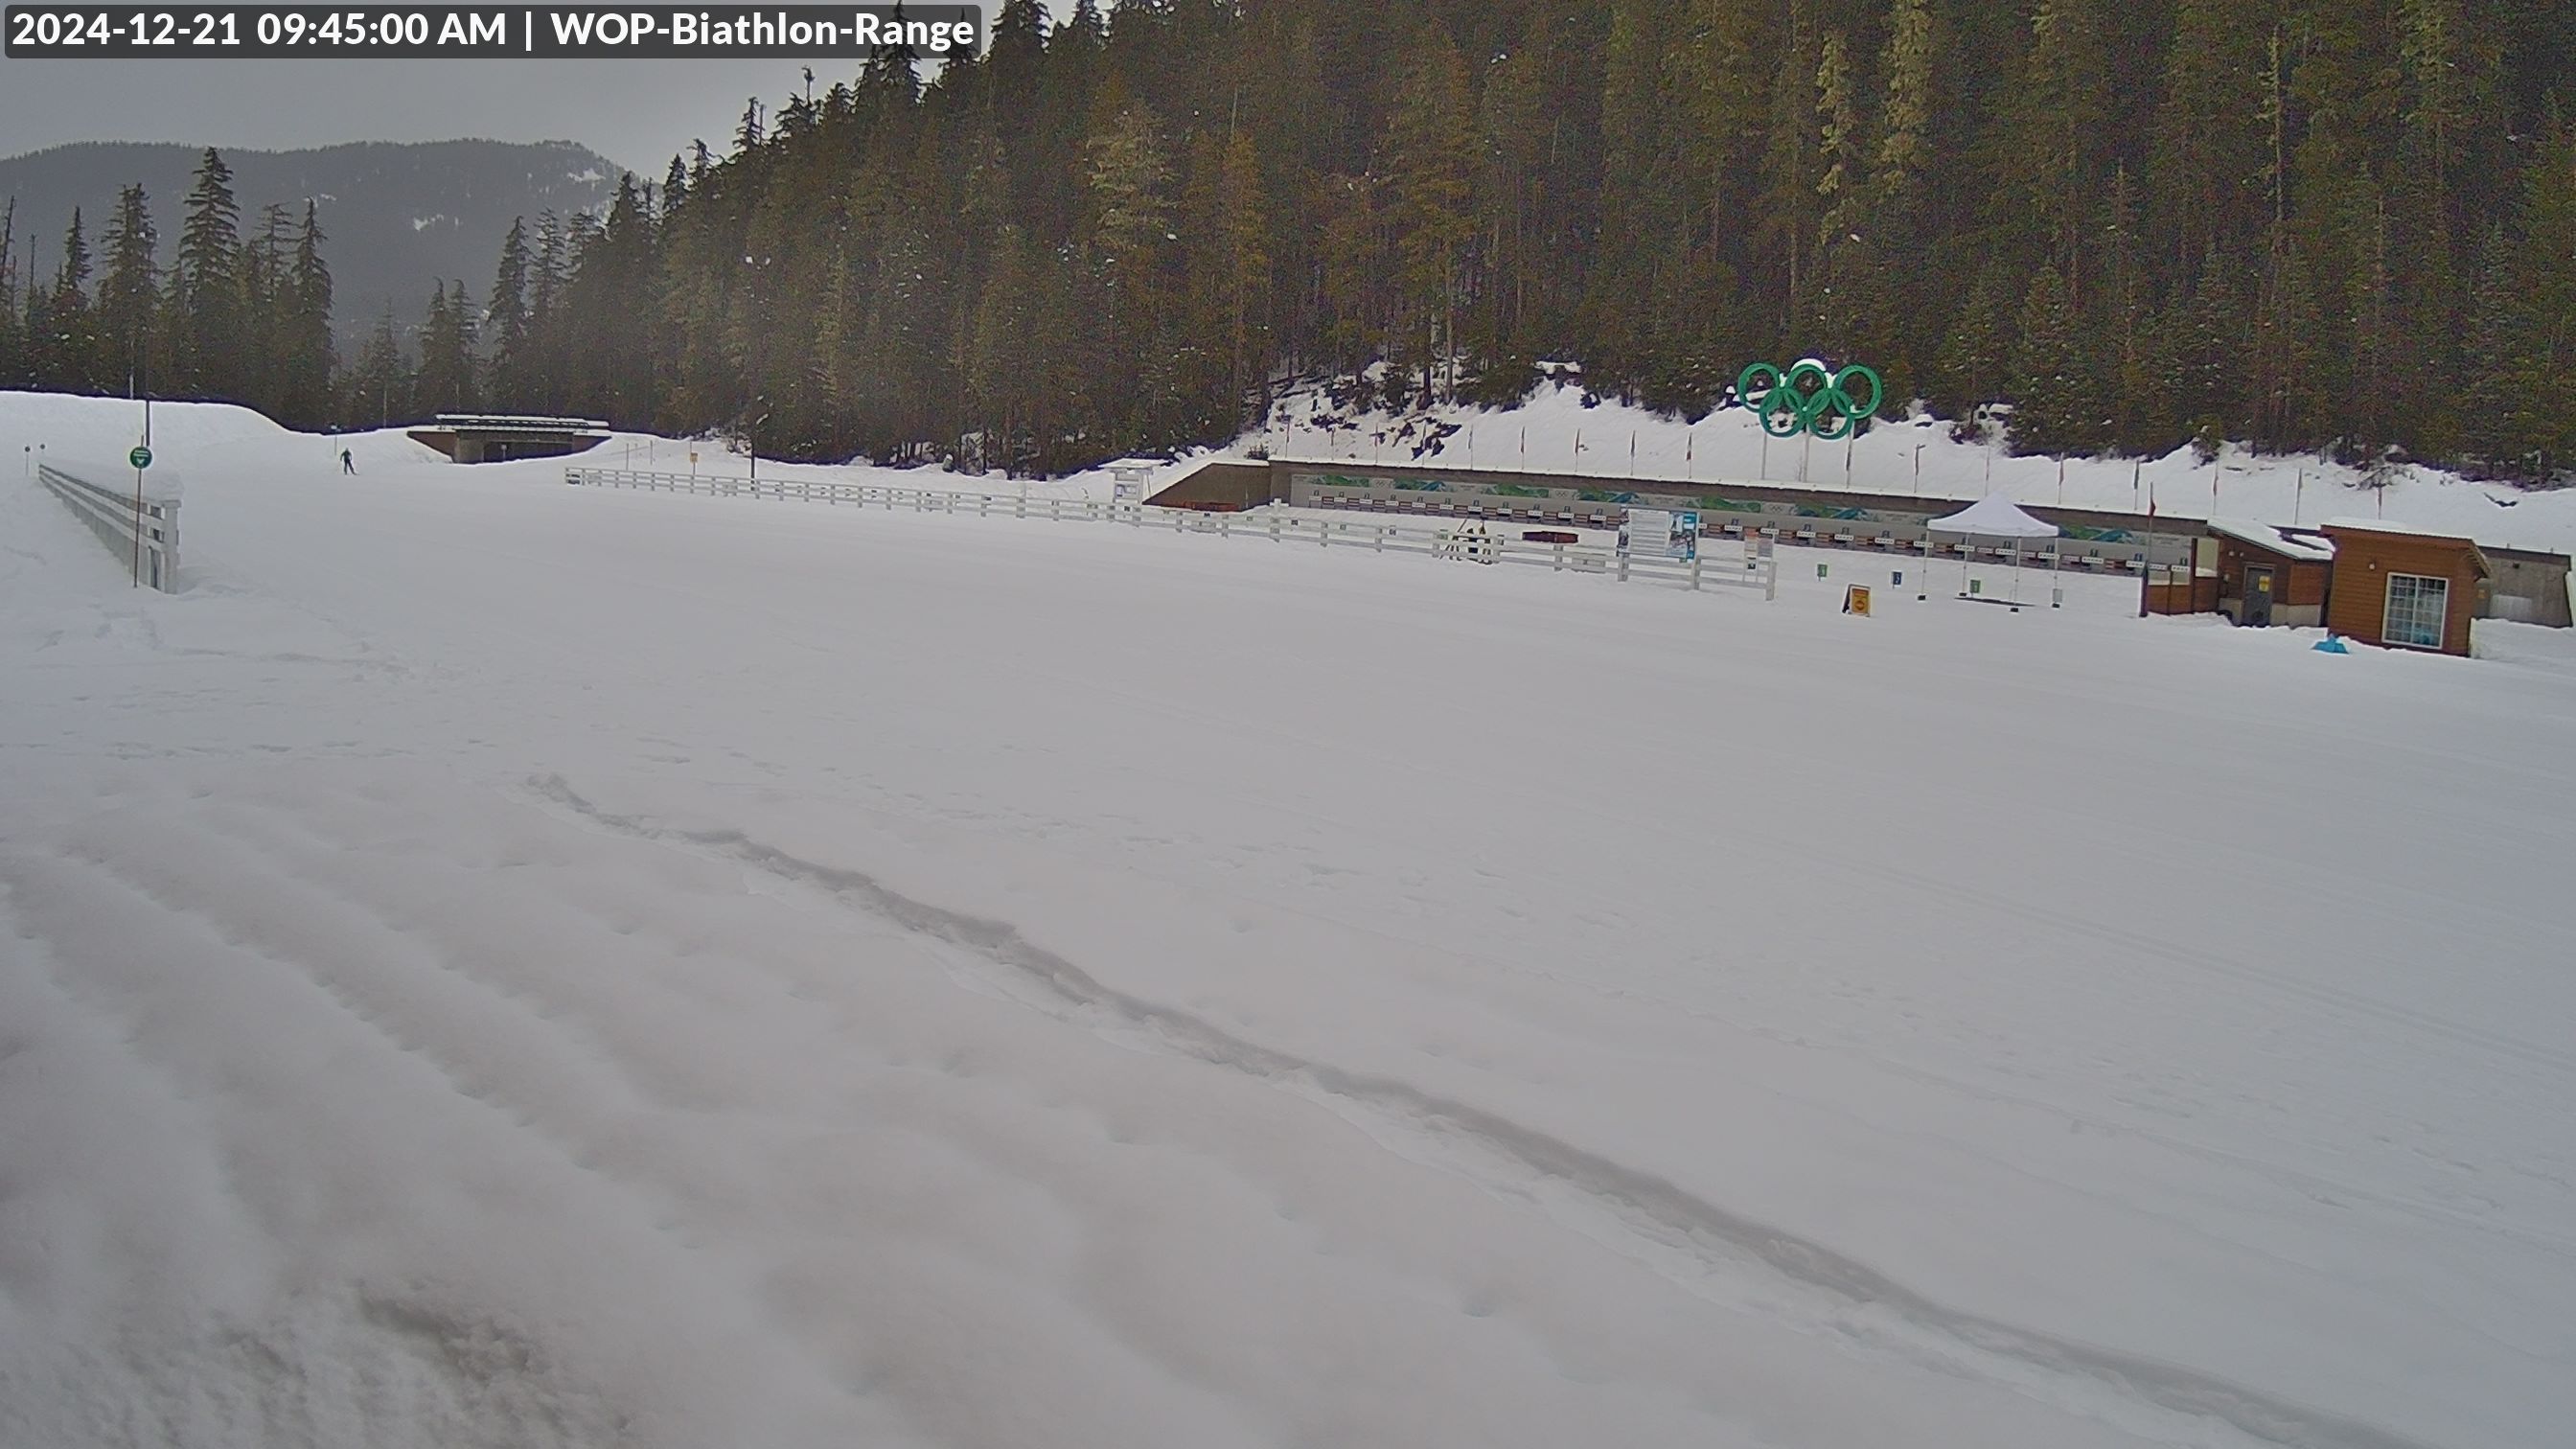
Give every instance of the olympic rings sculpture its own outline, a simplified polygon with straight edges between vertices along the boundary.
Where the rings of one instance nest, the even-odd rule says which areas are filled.
[[[1736,396],[1745,406],[1755,409],[1766,433],[1784,439],[1805,430],[1824,440],[1840,439],[1852,433],[1860,421],[1876,414],[1883,399],[1883,385],[1873,369],[1856,363],[1833,372],[1814,360],[1803,360],[1784,371],[1764,361],[1748,365],[1739,376]],[[1867,382],[1866,403],[1853,394],[1853,381]]]

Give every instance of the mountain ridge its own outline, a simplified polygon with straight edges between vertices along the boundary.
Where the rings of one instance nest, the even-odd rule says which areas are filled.
[[[486,290],[501,240],[514,216],[605,208],[623,168],[587,146],[571,141],[514,142],[461,138],[434,142],[351,141],[291,150],[217,149],[231,168],[245,237],[255,233],[263,206],[282,203],[299,219],[306,199],[316,202],[335,284],[334,330],[345,346],[373,324],[388,303],[406,326],[419,317],[435,282],[462,278],[478,298]],[[73,209],[79,207],[94,254],[121,187],[139,183],[145,187],[165,264],[174,252],[188,188],[205,147],[185,142],[71,141],[0,159],[0,203],[16,199],[16,247],[22,269],[32,255],[38,274],[52,274]]]

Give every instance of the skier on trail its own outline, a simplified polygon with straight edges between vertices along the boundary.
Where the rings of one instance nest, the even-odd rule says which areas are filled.
[[[350,450],[344,448],[341,452],[341,460],[343,464],[344,475],[354,475],[354,467],[352,454]]]

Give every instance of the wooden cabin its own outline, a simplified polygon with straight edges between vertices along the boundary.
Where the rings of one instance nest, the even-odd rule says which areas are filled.
[[[2464,536],[2371,520],[2337,519],[2323,525],[2321,531],[2334,547],[2334,562],[2325,621],[2331,631],[2362,642],[2466,656],[2470,651],[2470,619],[2480,611],[2481,589],[2493,570],[2475,542]]]
[[[2243,626],[2316,627],[2324,618],[2336,552],[2334,544],[2319,534],[2230,519],[2209,520],[2216,546],[2214,610]]]

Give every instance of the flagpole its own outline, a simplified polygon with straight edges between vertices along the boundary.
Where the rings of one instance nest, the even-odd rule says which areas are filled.
[[[2148,534],[2146,555],[2142,569],[2142,580],[2139,617],[2146,618],[2150,613],[2151,583],[2154,567],[2156,505],[2154,494],[2150,489],[2147,514],[2148,522]]]

